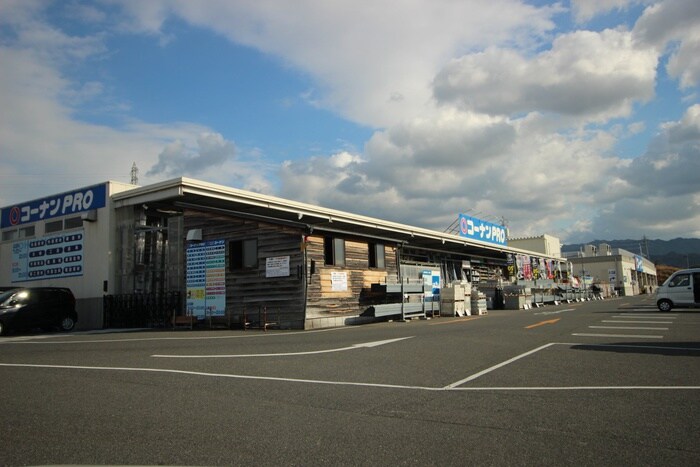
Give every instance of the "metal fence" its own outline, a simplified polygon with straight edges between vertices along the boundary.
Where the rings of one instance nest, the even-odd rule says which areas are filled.
[[[160,294],[147,293],[133,294],[105,295],[103,299],[104,319],[104,328],[133,328],[137,327],[154,328],[170,326],[175,312],[181,309],[181,294],[177,291]]]

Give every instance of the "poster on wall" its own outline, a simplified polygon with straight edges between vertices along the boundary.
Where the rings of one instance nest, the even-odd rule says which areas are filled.
[[[215,240],[188,245],[186,252],[186,288],[187,292],[186,305],[186,314],[196,316],[199,320],[211,316],[225,316],[226,297],[225,274],[225,240]]]
[[[335,292],[347,291],[348,284],[347,283],[347,272],[340,272],[332,271],[331,274],[331,290]]]
[[[13,283],[17,282],[83,276],[83,252],[84,230],[60,234],[42,237],[13,243],[12,254],[11,279]]]
[[[424,290],[424,300],[429,302],[430,301],[439,301],[440,289],[440,271],[430,270],[423,270],[421,275],[423,280]]]
[[[266,278],[277,277],[288,277],[290,274],[290,256],[280,256],[276,257],[270,257],[266,258]]]

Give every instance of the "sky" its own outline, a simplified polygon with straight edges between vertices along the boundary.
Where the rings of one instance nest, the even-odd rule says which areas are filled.
[[[182,176],[435,230],[445,231],[461,213],[507,226],[511,238],[550,234],[567,243],[620,239],[700,237],[700,2],[696,0],[575,0],[558,2],[513,0],[233,0],[63,1],[0,0],[0,206],[6,206],[110,180],[129,182],[135,162],[140,186]]]

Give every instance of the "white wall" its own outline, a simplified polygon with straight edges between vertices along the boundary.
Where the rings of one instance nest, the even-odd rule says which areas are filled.
[[[80,276],[17,282],[12,282],[12,253],[14,244],[25,239],[11,240],[0,243],[0,286],[52,286],[67,287],[72,290],[77,300],[78,322],[77,329],[87,329],[102,327],[102,301],[104,281],[109,281],[110,287],[114,280],[114,272],[112,254],[115,244],[115,225],[111,195],[133,188],[136,186],[117,182],[107,182],[106,198],[106,206],[97,210],[97,220],[93,222],[83,221],[81,228],[65,230],[61,232],[83,232],[83,274]],[[52,234],[45,234],[45,221],[34,222],[36,239]],[[69,217],[75,217],[76,213],[67,216],[50,218],[49,222]]]

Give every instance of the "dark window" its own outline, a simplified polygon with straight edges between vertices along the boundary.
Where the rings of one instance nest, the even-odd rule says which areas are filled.
[[[385,269],[385,249],[384,244],[376,243],[368,243],[369,251],[369,267],[372,268]]]
[[[690,285],[690,275],[688,274],[680,274],[676,276],[669,282],[669,287],[686,287]]]
[[[18,231],[15,229],[16,230],[11,230],[3,231],[2,234],[2,240],[5,241],[12,240],[16,239],[18,235]]]
[[[79,228],[83,226],[83,222],[81,216],[76,216],[78,217],[66,218],[64,221],[64,229],[68,229]]]
[[[344,239],[331,237],[324,237],[324,261],[326,265],[345,266],[345,243]]]
[[[30,226],[19,229],[19,237],[22,238],[29,238],[34,236],[35,234],[35,226],[31,225],[33,226]]]
[[[63,223],[62,219],[57,221],[53,221],[47,222],[46,221],[44,231],[45,229],[45,233],[50,233],[57,232],[63,230]]]
[[[257,243],[257,239],[248,239],[244,240],[230,241],[230,270],[245,269],[254,269],[258,267]]]

